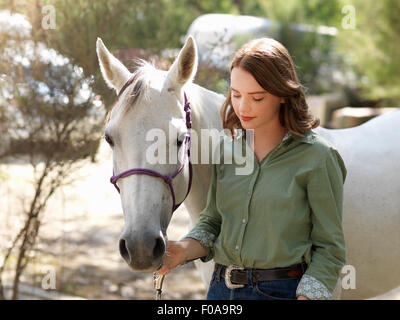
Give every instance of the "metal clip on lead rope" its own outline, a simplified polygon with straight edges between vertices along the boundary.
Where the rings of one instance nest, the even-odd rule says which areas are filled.
[[[153,282],[154,288],[156,291],[156,300],[161,300],[162,288],[163,283],[165,276],[166,275],[161,275],[157,273],[153,273]]]

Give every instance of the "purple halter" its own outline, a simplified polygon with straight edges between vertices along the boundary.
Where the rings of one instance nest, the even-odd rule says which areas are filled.
[[[188,132],[185,138],[185,148],[184,159],[179,169],[178,169],[171,175],[163,175],[155,171],[150,169],[140,168],[136,168],[125,171],[117,175],[113,175],[110,179],[110,182],[114,185],[118,192],[121,192],[117,184],[118,179],[124,178],[134,174],[145,174],[163,179],[163,180],[169,187],[172,195],[173,205],[172,209],[172,213],[184,202],[190,191],[192,183],[193,172],[191,160],[190,156],[191,134],[192,123],[191,120],[191,114],[190,103],[187,98],[186,93],[184,93],[184,110],[186,114],[186,125]],[[176,199],[174,190],[172,184],[173,179],[182,171],[185,165],[187,160],[189,164],[189,180],[187,192],[184,199],[180,204],[176,204]],[[124,89],[128,86],[124,86],[123,89]]]

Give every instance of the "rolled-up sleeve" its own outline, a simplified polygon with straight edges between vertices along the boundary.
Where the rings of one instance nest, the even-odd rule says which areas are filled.
[[[343,192],[343,186],[347,172],[343,160],[337,151],[331,147],[320,167],[312,172],[306,189],[311,210],[311,217],[312,227],[310,236],[312,244],[311,253],[311,261],[305,274],[299,285],[297,295],[303,295],[307,296],[306,283],[310,279],[314,280],[310,283],[315,283],[328,289],[319,291],[332,293],[335,287],[342,268],[345,264],[345,244],[342,226]],[[311,288],[309,298],[317,298],[311,294],[312,290],[317,288]],[[327,294],[323,295],[327,299]]]
[[[198,240],[205,249],[206,249],[207,255],[201,258],[202,262],[206,262],[212,259],[214,255],[214,243],[218,236],[220,232],[221,226],[221,217],[217,209],[216,204],[216,192],[217,170],[217,164],[212,164],[211,169],[211,175],[210,184],[208,192],[206,205],[204,209],[200,213],[199,219],[195,227],[186,235],[182,238],[192,238]]]

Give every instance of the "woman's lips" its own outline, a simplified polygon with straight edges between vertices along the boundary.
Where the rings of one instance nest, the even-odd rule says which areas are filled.
[[[249,121],[255,118],[256,117],[247,117],[241,116],[241,119],[244,121]]]

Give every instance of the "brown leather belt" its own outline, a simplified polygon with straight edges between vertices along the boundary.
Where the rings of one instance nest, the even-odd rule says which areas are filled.
[[[303,262],[303,263],[294,265],[287,267],[282,268],[266,269],[251,269],[252,280],[254,284],[259,281],[270,281],[274,280],[295,279],[300,279],[304,273],[307,268],[307,264]],[[214,270],[216,271],[221,267],[220,275],[225,278],[225,282],[228,288],[234,289],[235,288],[240,288],[245,285],[249,284],[247,273],[248,268],[242,268],[234,266],[225,266],[216,264]]]

